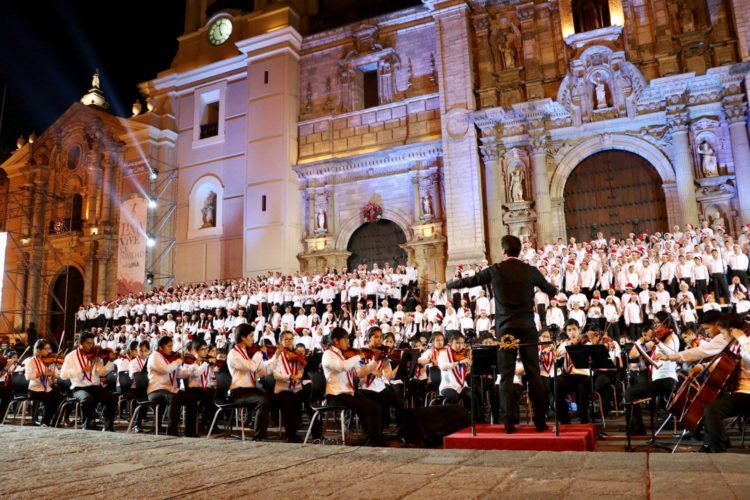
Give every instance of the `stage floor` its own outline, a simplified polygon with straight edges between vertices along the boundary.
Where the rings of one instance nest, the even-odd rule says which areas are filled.
[[[3,451],[0,473],[0,498],[103,498],[124,497],[224,499],[244,496],[256,499],[306,498],[520,498],[590,498],[599,497],[631,499],[720,498],[750,498],[750,479],[747,456],[733,453],[717,455],[578,452],[528,452],[376,448],[241,442],[227,439],[198,439],[0,425],[0,441]]]

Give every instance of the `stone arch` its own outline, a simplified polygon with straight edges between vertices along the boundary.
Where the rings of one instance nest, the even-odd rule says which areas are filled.
[[[550,197],[552,204],[551,224],[559,230],[553,237],[563,237],[567,240],[566,221],[564,210],[564,191],[567,180],[575,168],[585,159],[597,153],[610,150],[622,150],[638,155],[647,161],[657,172],[662,180],[669,225],[674,225],[679,219],[679,201],[677,197],[675,172],[669,159],[663,151],[651,143],[641,138],[623,134],[602,134],[585,140],[579,143],[566,153],[558,163],[550,182]]]
[[[550,197],[554,199],[563,197],[564,189],[568,178],[575,168],[586,158],[600,152],[610,150],[622,150],[630,152],[642,157],[646,160],[656,169],[665,185],[673,184],[676,180],[675,172],[667,156],[658,148],[649,142],[633,136],[612,134],[592,137],[581,142],[574,147],[563,156],[553,174],[550,185]]]
[[[356,230],[361,226],[363,222],[358,212],[357,215],[348,219],[343,223],[336,239],[335,246],[336,250],[343,251],[347,251],[349,241]],[[396,223],[406,235],[407,242],[412,240],[412,234],[409,219],[404,213],[397,209],[388,208],[384,208],[382,218]]]
[[[49,329],[58,342],[64,329],[67,333],[67,338],[72,338],[75,322],[75,314],[83,302],[85,286],[85,274],[77,264],[69,263],[58,271],[48,290],[48,309],[50,314]]]

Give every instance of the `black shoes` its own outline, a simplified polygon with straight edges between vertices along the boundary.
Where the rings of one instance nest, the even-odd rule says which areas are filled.
[[[513,434],[517,432],[517,430],[514,424],[505,424],[504,426],[504,430],[506,434]]]
[[[549,430],[549,426],[544,422],[540,422],[542,423],[535,423],[535,428],[536,432],[545,432]]]

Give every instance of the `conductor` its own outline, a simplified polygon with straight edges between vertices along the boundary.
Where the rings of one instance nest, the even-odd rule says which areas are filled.
[[[547,431],[546,417],[548,398],[546,386],[540,375],[538,352],[538,334],[534,321],[533,303],[534,287],[538,288],[548,295],[554,295],[557,290],[543,276],[538,269],[525,263],[518,259],[522,247],[521,242],[516,236],[506,235],[500,240],[505,258],[500,262],[486,268],[472,276],[451,281],[446,284],[446,288],[459,288],[479,286],[491,283],[495,302],[495,330],[497,339],[511,334],[521,345],[517,348],[499,350],[500,398],[504,417],[505,433],[516,433],[515,422],[510,420],[510,415],[519,414],[519,399],[514,396],[513,385],[515,366],[518,350],[528,379],[530,397],[534,414],[533,419],[537,432]]]

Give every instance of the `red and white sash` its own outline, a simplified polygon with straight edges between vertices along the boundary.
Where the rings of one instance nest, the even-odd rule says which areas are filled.
[[[34,355],[33,359],[35,363],[37,371],[40,377],[40,381],[46,392],[47,386],[47,377],[45,374],[45,369],[44,365],[39,357],[35,356]]]
[[[460,362],[459,361],[459,365],[453,367],[452,372],[460,387],[463,387],[466,377],[466,367],[464,363]],[[448,359],[450,363],[454,363],[454,352],[453,348],[449,346],[447,350]]]
[[[287,359],[285,354],[280,356],[284,370],[289,376],[289,386],[290,390],[294,391],[296,384],[294,377],[298,369],[298,365],[296,361],[292,362]]]
[[[246,349],[241,348],[238,344],[234,348],[234,349],[242,358],[248,361],[251,359],[248,354]],[[257,386],[255,373],[253,371],[249,371],[250,375],[253,386]]]
[[[76,356],[83,375],[88,382],[92,382],[93,374],[92,376],[94,364],[95,363],[91,362],[91,371],[87,372],[85,367],[89,364],[84,361],[84,356],[80,348],[76,350]]]
[[[174,382],[176,377],[176,371],[174,371],[168,374],[170,382],[170,383],[173,387],[175,386]],[[165,364],[169,365],[170,363],[166,358],[160,351],[159,353],[162,357],[165,363]]]
[[[350,370],[346,372],[350,388],[350,389],[354,390],[353,371],[354,370]],[[330,349],[333,353],[339,357],[342,361],[346,361],[343,355],[336,349]]]
[[[550,351],[548,352],[544,351],[543,347],[541,345],[539,355],[542,366],[548,375],[552,375],[554,367],[554,353]]]

